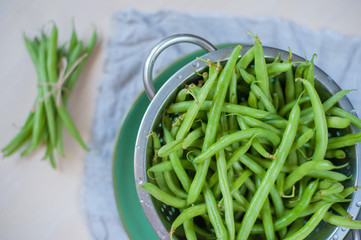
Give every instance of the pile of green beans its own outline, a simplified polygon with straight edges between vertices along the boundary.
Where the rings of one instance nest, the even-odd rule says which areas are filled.
[[[156,199],[179,210],[179,214],[171,224],[170,235],[188,239],[204,238],[209,239],[304,239],[313,231],[322,220],[334,225],[347,228],[361,229],[361,221],[353,220],[346,210],[347,205],[351,200],[352,193],[357,190],[358,186],[346,187],[347,180],[353,177],[344,174],[339,170],[349,166],[347,148],[352,147],[361,140],[361,135],[350,131],[350,124],[360,128],[361,120],[338,107],[336,103],[350,91],[343,90],[323,101],[315,88],[315,72],[313,60],[302,62],[292,62],[292,51],[286,61],[265,58],[260,38],[254,35],[255,44],[244,55],[240,54],[242,46],[236,46],[224,65],[206,60],[209,66],[205,72],[199,74],[199,80],[181,90],[175,100],[167,109],[158,128],[153,130],[149,136],[153,145],[153,156],[151,165],[147,172],[150,180],[141,186]]]
[[[65,126],[74,139],[78,142],[83,149],[89,150],[79,133],[66,108],[71,92],[74,88],[85,65],[97,42],[97,35],[95,30],[86,46],[83,40],[79,40],[74,27],[69,42],[58,46],[58,31],[57,27],[54,23],[48,36],[43,30],[40,35],[31,39],[24,35],[25,44],[36,70],[38,79],[38,90],[36,99],[32,110],[29,114],[23,126],[16,135],[2,150],[4,156],[7,157],[21,150],[21,156],[23,157],[31,153],[45,143],[46,149],[44,159],[49,159],[52,167],[56,169],[56,162],[54,156],[54,150],[61,156],[65,156],[63,145],[63,127]]]

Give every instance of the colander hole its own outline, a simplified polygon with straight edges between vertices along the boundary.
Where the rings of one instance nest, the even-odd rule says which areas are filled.
[[[348,229],[344,228],[341,228],[342,231],[346,231]]]
[[[182,77],[182,75],[177,75],[176,77],[177,79],[181,79]]]
[[[170,210],[169,209],[168,213],[171,217],[173,214],[174,213]]]
[[[199,66],[199,62],[195,61],[197,62],[193,62],[192,66],[193,64],[193,67],[198,68]]]
[[[166,237],[162,232],[158,230],[157,233],[158,237],[161,239],[165,239]]]
[[[138,179],[138,184],[141,185],[144,183],[143,179],[141,178]]]
[[[171,207],[171,211],[174,213],[175,212],[175,208],[173,207]]]
[[[170,223],[171,220],[169,216],[166,216],[166,218]]]

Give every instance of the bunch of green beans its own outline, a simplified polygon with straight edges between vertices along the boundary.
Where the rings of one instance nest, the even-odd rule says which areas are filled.
[[[244,55],[240,54],[242,46],[236,46],[224,65],[208,61],[208,69],[200,75],[199,80],[181,90],[175,100],[167,109],[158,128],[150,134],[154,152],[151,166],[147,171],[150,180],[141,186],[156,199],[179,210],[179,214],[171,224],[170,235],[184,236],[188,239],[204,238],[209,239],[304,239],[313,231],[322,220],[334,225],[347,228],[361,229],[361,221],[351,220],[346,208],[358,186],[346,187],[345,183],[352,177],[344,174],[339,170],[348,167],[347,149],[361,141],[361,133],[351,133],[350,124],[361,128],[361,120],[336,106],[338,101],[350,91],[343,90],[323,101],[315,87],[313,60],[302,62],[292,62],[292,53],[285,62],[278,58],[266,60],[260,39],[254,35],[255,44]]]
[[[24,35],[25,44],[36,70],[38,79],[38,90],[36,99],[32,110],[29,114],[23,126],[16,135],[2,150],[4,156],[7,157],[21,150],[21,157],[25,156],[31,153],[43,144],[45,144],[46,148],[44,159],[49,159],[52,167],[56,169],[56,162],[54,156],[54,151],[57,151],[59,155],[64,156],[63,139],[62,131],[64,126],[83,149],[89,150],[78,131],[66,108],[70,95],[76,84],[89,56],[95,47],[97,40],[97,35],[95,30],[86,46],[83,40],[79,40],[74,27],[69,42],[62,45],[58,45],[58,31],[57,27],[54,23],[48,36],[43,30],[40,35],[30,39]]]

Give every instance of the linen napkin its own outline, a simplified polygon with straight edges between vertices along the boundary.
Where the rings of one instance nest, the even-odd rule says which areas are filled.
[[[98,93],[93,124],[91,146],[99,151],[98,153],[87,153],[85,161],[85,175],[83,197],[88,226],[93,239],[128,239],[119,217],[114,196],[112,180],[112,156],[117,132],[124,117],[137,95],[143,90],[142,75],[143,63],[151,48],[162,39],[173,34],[184,33],[196,34],[208,40],[215,45],[226,43],[253,43],[253,39],[244,32],[258,33],[264,46],[270,46],[286,50],[290,47],[293,53],[310,59],[315,52],[318,56],[314,63],[331,76],[339,85],[343,89],[351,89],[359,86],[361,79],[360,75],[361,63],[361,39],[344,36],[338,33],[326,30],[314,32],[305,27],[286,20],[268,17],[256,18],[250,18],[213,13],[193,14],[168,10],[162,10],[150,13],[142,12],[132,9],[118,10],[111,17],[110,32],[105,45],[106,57],[103,68],[104,76],[97,85]],[[198,48],[189,44],[183,44],[170,47],[158,58],[154,69],[155,73],[177,59]],[[361,117],[361,96],[360,91],[348,93],[348,97],[354,105],[357,114]]]

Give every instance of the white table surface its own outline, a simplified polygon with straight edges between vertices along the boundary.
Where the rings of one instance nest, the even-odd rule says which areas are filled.
[[[0,147],[4,147],[17,132],[31,108],[37,92],[36,85],[36,73],[23,42],[22,34],[34,35],[52,19],[58,24],[60,42],[64,42],[70,36],[73,19],[80,38],[88,39],[95,25],[100,37],[100,41],[70,99],[68,109],[83,138],[88,141],[91,137],[92,118],[94,110],[96,93],[96,83],[102,78],[102,67],[104,56],[103,46],[107,36],[108,27],[111,13],[119,9],[133,8],[145,11],[153,11],[163,8],[176,9],[189,12],[219,12],[250,17],[274,16],[286,19],[304,25],[313,30],[329,29],[350,36],[361,37],[361,2],[357,0],[343,1],[330,0],[312,1],[308,0],[304,1],[270,0],[266,1],[240,0],[225,1],[195,0],[178,1],[172,0],[157,0],[147,1],[135,0],[73,1],[69,0],[55,1],[36,0],[32,1],[18,0],[1,0],[0,5],[0,29],[1,35],[0,56],[0,130],[1,134]],[[64,135],[66,158],[58,158],[59,169],[53,171],[48,161],[41,161],[44,152],[43,148],[26,158],[20,158],[19,154],[0,160],[0,239],[92,239],[86,225],[85,212],[83,212],[81,194],[83,182],[84,152],[68,134],[65,130]]]

